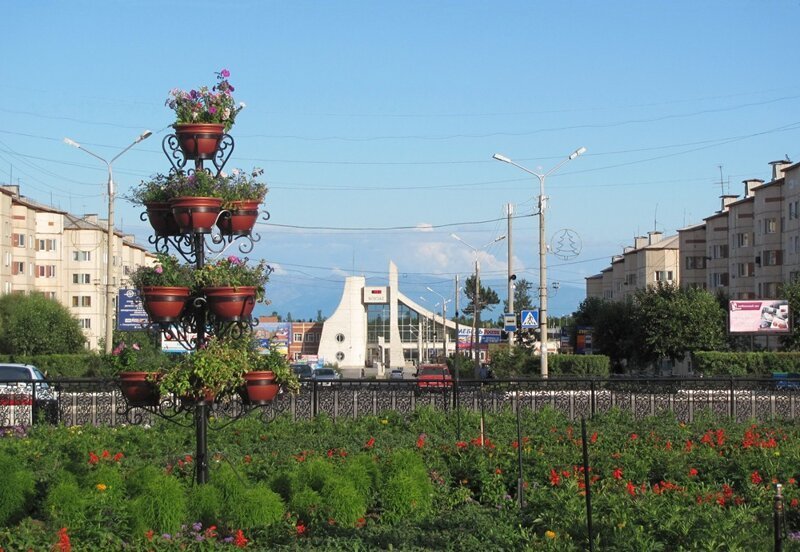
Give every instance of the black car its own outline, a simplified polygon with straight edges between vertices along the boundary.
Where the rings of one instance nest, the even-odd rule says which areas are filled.
[[[310,365],[303,363],[299,363],[297,364],[293,364],[291,365],[294,372],[300,380],[307,380],[312,379],[313,373],[312,367]]]

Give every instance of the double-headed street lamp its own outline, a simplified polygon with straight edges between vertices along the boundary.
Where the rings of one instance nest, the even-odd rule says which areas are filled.
[[[443,350],[445,360],[448,356],[448,339],[446,321],[447,303],[451,301],[451,299],[447,299],[442,295],[435,291],[430,287],[426,285],[426,289],[440,298],[441,298],[442,314],[443,336]]]
[[[547,323],[547,291],[546,258],[547,246],[545,236],[545,205],[544,186],[545,178],[557,170],[566,163],[582,154],[587,150],[584,146],[576,150],[554,167],[545,173],[537,173],[515,162],[503,155],[495,153],[493,159],[508,163],[538,178],[540,191],[538,205],[539,213],[539,248],[540,276],[539,280],[540,318],[539,322],[540,328],[541,354],[541,378],[548,378]]]
[[[75,147],[100,160],[107,166],[108,174],[107,188],[108,192],[107,246],[106,254],[107,258],[106,268],[107,272],[106,279],[106,309],[105,316],[106,320],[105,337],[105,353],[109,355],[112,351],[114,313],[112,277],[113,269],[114,217],[114,194],[115,196],[112,168],[113,162],[135,145],[152,135],[151,130],[146,130],[132,143],[115,156],[109,161],[92,152],[76,142],[68,138],[64,138],[64,142],[68,145]]]
[[[468,247],[473,251],[475,262],[475,285],[473,303],[473,320],[472,343],[472,352],[475,362],[475,377],[478,377],[480,370],[480,356],[478,350],[478,340],[480,305],[480,266],[478,256],[478,252],[487,248],[491,245],[506,238],[505,235],[498,237],[481,247],[477,248],[471,245],[455,234],[454,233],[450,236]]]

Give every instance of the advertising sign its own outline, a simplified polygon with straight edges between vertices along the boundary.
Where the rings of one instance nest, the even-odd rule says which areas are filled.
[[[587,354],[589,355],[593,353],[592,346],[592,334],[593,328],[586,326],[578,326],[577,331],[576,354]]]
[[[288,355],[288,351],[291,338],[291,322],[260,322],[254,329],[254,336],[259,342],[262,349],[266,350],[271,347],[275,348],[284,355]]]
[[[729,332],[737,334],[763,334],[768,335],[789,333],[790,329],[789,324],[790,316],[788,300],[730,300],[729,305]]]
[[[149,318],[143,307],[140,297],[135,289],[119,289],[118,296],[118,303],[117,329],[121,331],[134,331],[144,329],[149,323]]]
[[[502,330],[498,328],[479,328],[478,335],[478,344],[479,348],[484,349],[488,348],[488,343],[501,343]],[[458,344],[458,349],[463,350],[470,349],[472,345],[472,328],[468,327],[459,327]]]
[[[388,303],[387,287],[363,287],[363,304],[384,304]]]

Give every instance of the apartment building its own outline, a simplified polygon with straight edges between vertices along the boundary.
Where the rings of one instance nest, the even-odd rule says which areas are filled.
[[[713,293],[723,292],[733,299],[765,299],[778,298],[780,284],[800,278],[800,163],[793,164],[789,161],[770,162],[772,173],[769,183],[759,179],[744,180],[744,196],[722,195],[720,210],[704,218],[702,223],[679,229],[677,236],[655,242],[664,242],[664,254],[645,256],[645,251],[653,245],[651,236],[647,246],[642,245],[643,238],[636,238],[633,248],[626,249],[623,255],[612,258],[611,265],[599,274],[586,278],[587,297],[599,297],[612,300],[619,300],[629,296],[631,290],[641,288],[660,280],[706,289]],[[659,276],[648,278],[650,274]]]
[[[18,186],[0,186],[0,219],[3,231],[0,237],[0,292],[5,293],[27,293],[38,291],[66,306],[80,324],[87,339],[87,347],[94,350],[105,333],[106,286],[109,282],[106,271],[107,247],[107,222],[94,215],[76,216],[33,201],[20,195]],[[126,285],[128,276],[136,267],[154,262],[155,256],[143,247],[135,243],[133,236],[115,232],[113,238],[114,270],[110,277],[110,285],[116,290]]]
[[[292,338],[289,347],[289,359],[293,361],[317,357],[322,333],[323,326],[323,322],[292,322],[291,325]]]

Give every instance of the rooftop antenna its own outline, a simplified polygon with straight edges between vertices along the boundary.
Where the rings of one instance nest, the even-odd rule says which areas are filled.
[[[724,165],[720,164],[718,166],[720,174],[720,179],[721,195],[726,195],[724,185],[723,171],[722,170],[723,166]]]
[[[654,224],[653,231],[656,232],[658,231],[657,224],[657,214],[658,204],[657,202],[655,206],[654,219]]]

